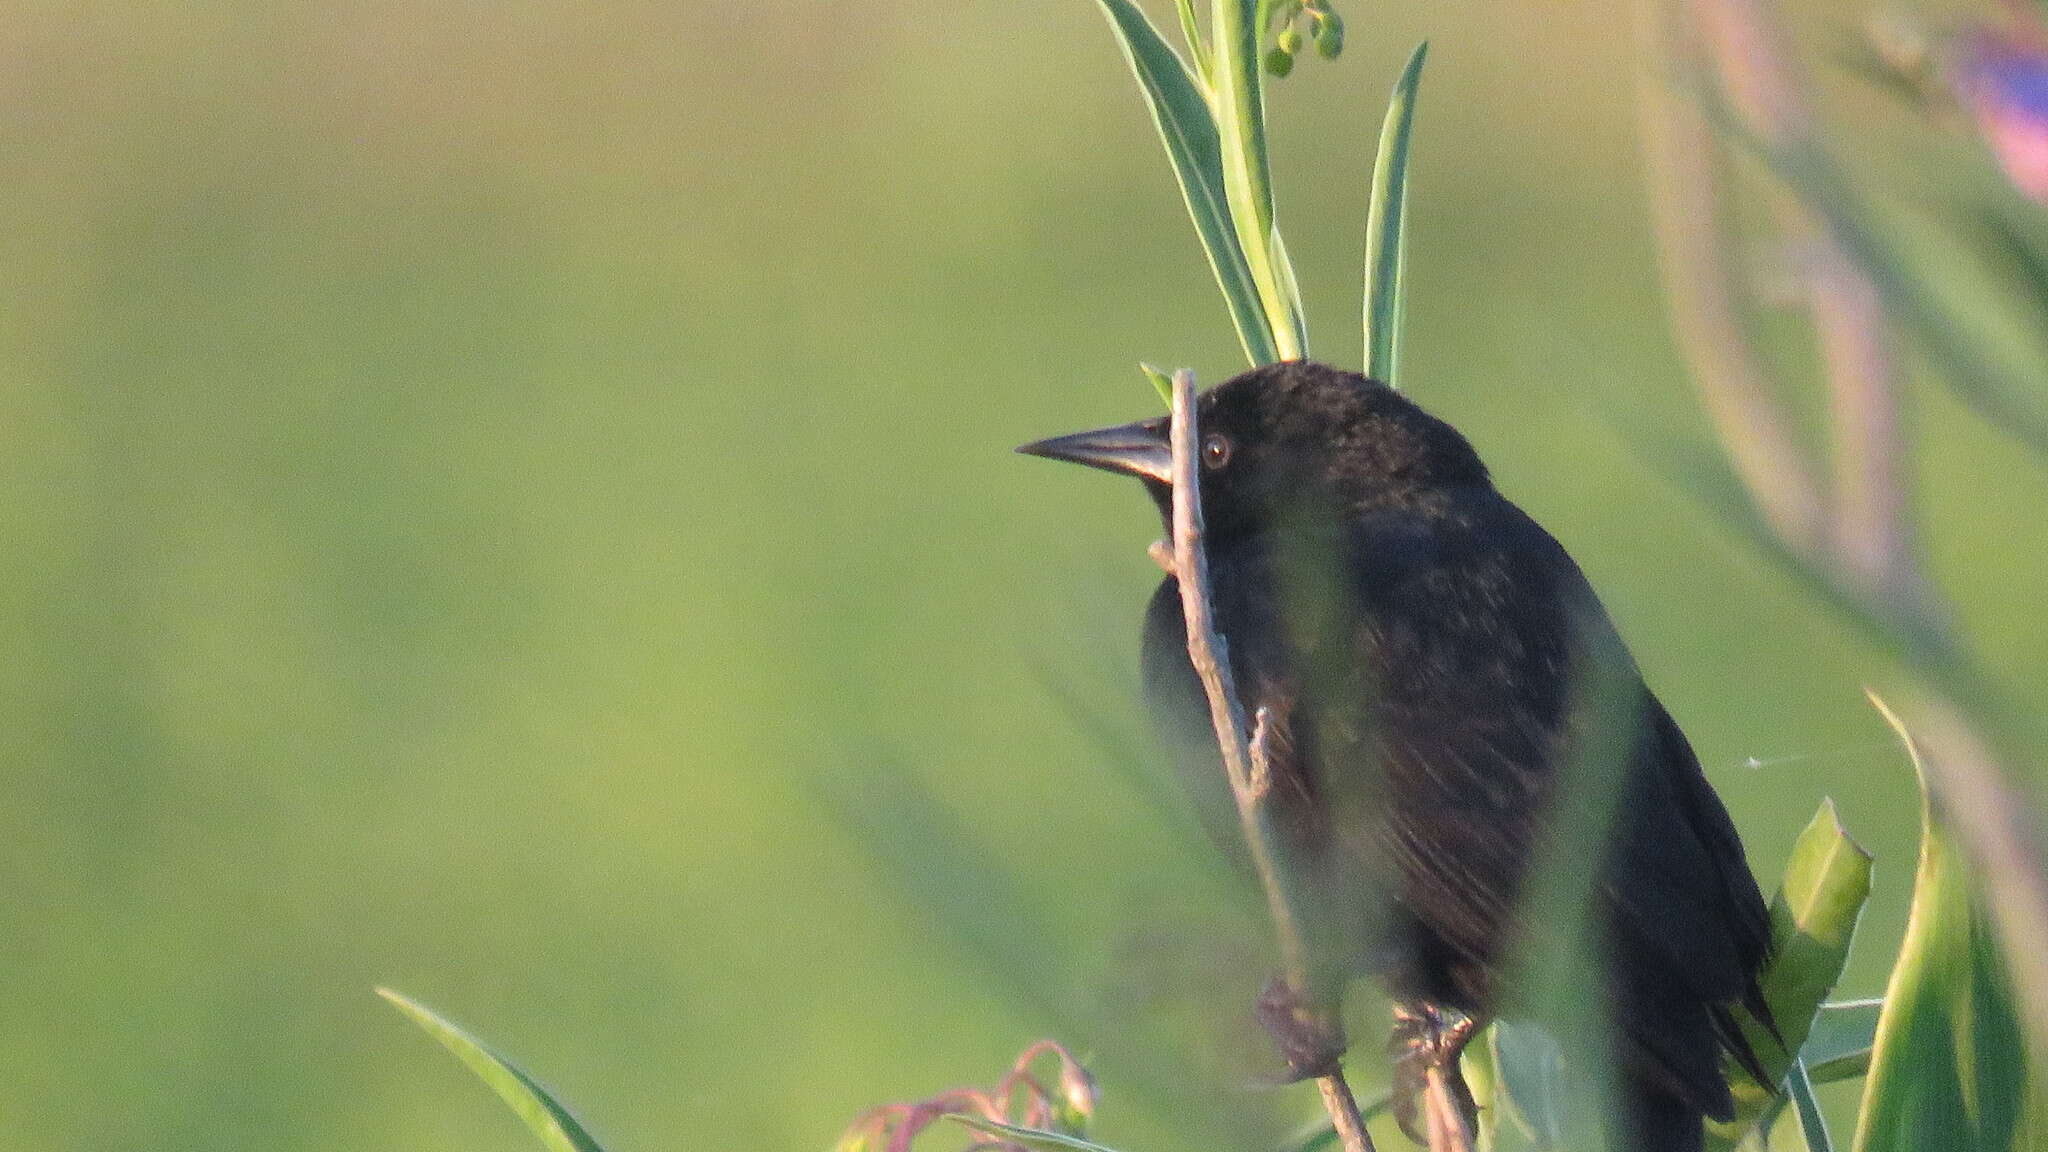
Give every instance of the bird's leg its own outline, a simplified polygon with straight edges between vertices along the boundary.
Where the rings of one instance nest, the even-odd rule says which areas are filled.
[[[1346,1044],[1340,1024],[1325,1010],[1306,997],[1285,976],[1275,976],[1259,998],[1255,1009],[1258,1020],[1272,1038],[1288,1070],[1288,1081],[1292,1082],[1329,1076],[1338,1071]]]
[[[1433,1149],[1444,1147],[1443,1134],[1454,1125],[1462,1128],[1461,1138],[1452,1147],[1470,1148],[1471,1134],[1477,1130],[1477,1106],[1458,1068],[1461,1054],[1478,1029],[1478,1021],[1426,1001],[1394,1005],[1394,1027],[1387,1048],[1392,1062],[1391,1105],[1398,1124],[1410,1139]]]

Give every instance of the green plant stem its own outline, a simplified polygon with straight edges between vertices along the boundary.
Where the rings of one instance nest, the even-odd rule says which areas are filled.
[[[1232,220],[1268,320],[1278,359],[1296,360],[1307,354],[1298,301],[1289,296],[1276,252],[1273,201],[1267,150],[1257,0],[1214,0],[1211,22],[1213,40],[1208,79],[1220,140],[1220,153]]]

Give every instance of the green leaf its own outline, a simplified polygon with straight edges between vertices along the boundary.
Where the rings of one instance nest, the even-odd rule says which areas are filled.
[[[1743,1010],[1736,1013],[1744,1034],[1771,1078],[1761,1084],[1732,1059],[1725,1066],[1738,1113],[1734,1122],[1708,1125],[1709,1148],[1732,1149],[1757,1123],[1777,1095],[1780,1080],[1790,1069],[1792,1055],[1806,1043],[1821,1005],[1838,980],[1850,948],[1859,916],[1870,890],[1871,857],[1842,830],[1832,801],[1826,801],[1796,842],[1771,910],[1774,955],[1759,980],[1783,1044]]]
[[[1501,1109],[1496,1103],[1501,1093],[1500,1082],[1491,1025],[1487,1034],[1468,1044],[1461,1055],[1460,1069],[1477,1108],[1478,1126],[1474,1136],[1479,1149],[1491,1149],[1495,1142],[1495,1132]]]
[[[1574,690],[1569,730],[1576,734],[1556,784],[1558,798],[1543,841],[1537,847],[1519,917],[1527,929],[1512,961],[1511,993],[1500,1009],[1507,1022],[1494,1028],[1499,1108],[1518,1122],[1495,1125],[1497,1150],[1564,1148],[1584,1152],[1610,1147],[1611,1118],[1616,1116],[1614,1030],[1609,999],[1599,991],[1607,982],[1600,927],[1599,865],[1624,791],[1622,778],[1641,731],[1634,666],[1612,634],[1587,627],[1577,636],[1582,650],[1569,675]]]
[[[1923,800],[1920,859],[1903,943],[1889,982],[1877,1029],[1855,1143],[1856,1152],[1894,1152],[1936,1148],[1972,1152],[2012,1152],[2026,1147],[2027,1060],[2021,1028],[1991,918],[1930,792],[1919,749],[1895,715],[1874,694],[1871,699],[1898,733],[1920,777]]]
[[[1271,247],[1274,234],[1274,211],[1264,117],[1264,89],[1258,0],[1215,0],[1210,27],[1214,38],[1210,79],[1214,96],[1214,116],[1220,143],[1220,158],[1229,216],[1264,310],[1277,359],[1297,359],[1306,355],[1307,341],[1299,299],[1288,294]]]
[[[1172,399],[1172,379],[1170,374],[1148,363],[1140,363],[1139,368],[1153,385],[1164,403],[1170,408]]]
[[[375,990],[452,1052],[500,1097],[550,1152],[603,1152],[601,1145],[589,1134],[575,1117],[530,1075],[461,1028],[426,1007],[390,989],[381,987]]]
[[[1815,1018],[1812,1029],[1799,1054],[1814,1083],[1828,1083],[1862,1076],[1867,1072],[1877,1025],[1883,1005],[1882,999],[1868,999],[1825,1004]]]
[[[1563,1144],[1569,1133],[1567,1118],[1569,1095],[1565,1081],[1563,1052],[1555,1041],[1536,1027],[1497,1020],[1492,1030],[1494,1058],[1499,1075],[1497,1097],[1498,1111],[1517,1128],[1521,1136],[1539,1148],[1556,1148]]]
[[[1833,1152],[1832,1140],[1814,1093],[1813,1086],[1803,1062],[1795,1058],[1788,1074],[1786,1083],[1804,1141],[1809,1152]]]
[[[1395,86],[1384,119],[1373,176],[1368,217],[1364,303],[1365,363],[1367,375],[1396,387],[1404,304],[1403,281],[1408,163],[1415,102],[1428,47],[1426,40],[1416,47]]]
[[[1202,86],[1133,0],[1098,0],[1148,101],[1186,204],[1248,358],[1256,365],[1278,360],[1272,324],[1232,216],[1217,122]]]
[[[1072,1135],[1047,1130],[1019,1127],[966,1114],[950,1114],[947,1119],[1027,1148],[1055,1152],[1115,1152],[1109,1148]]]

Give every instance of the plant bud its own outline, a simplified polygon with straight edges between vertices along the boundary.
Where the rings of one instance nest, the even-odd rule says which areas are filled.
[[[1276,46],[1264,56],[1264,65],[1267,72],[1277,78],[1284,78],[1290,74],[1294,66],[1294,55]]]
[[[1319,10],[1314,25],[1313,38],[1318,53],[1326,60],[1337,58],[1342,53],[1344,42],[1344,26],[1341,18],[1333,11]]]

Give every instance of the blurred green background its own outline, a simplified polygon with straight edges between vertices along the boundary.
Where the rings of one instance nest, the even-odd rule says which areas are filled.
[[[1261,1091],[1212,1033],[1257,987],[1260,961],[1201,935],[1227,913],[1208,853],[1118,760],[1142,730],[1131,697],[1152,514],[1131,486],[1009,455],[1019,441],[1153,412],[1138,358],[1223,377],[1243,366],[1150,126],[1099,14],[1088,0],[1014,2],[102,4],[0,3],[0,406],[0,1149],[502,1149],[527,1139],[482,1088],[369,993],[389,982],[478,1029],[562,1091],[618,1149],[820,1148],[861,1106],[993,1077],[1023,1043],[1048,1031],[1099,1058],[1105,1136],[1128,1147],[1221,1147],[1309,1107],[1300,1094]],[[1474,437],[1507,490],[1553,529],[1586,566],[1734,812],[1766,883],[1823,794],[1879,859],[1878,890],[1845,992],[1875,995],[1901,922],[1917,818],[1910,773],[1857,689],[1883,668],[1629,448],[1620,428],[1702,432],[1663,314],[1638,177],[1630,6],[1468,1],[1405,7],[1346,4],[1351,50],[1277,86],[1277,185],[1320,356],[1354,364],[1366,178],[1385,90],[1416,39],[1432,39],[1414,167],[1408,377],[1412,394]],[[1917,404],[1932,549],[1994,667],[2023,684],[2048,655],[2042,473],[1927,386]],[[1828,72],[1849,140],[1883,141],[1886,105]],[[1821,56],[1865,11],[1830,1],[1792,9]]]

